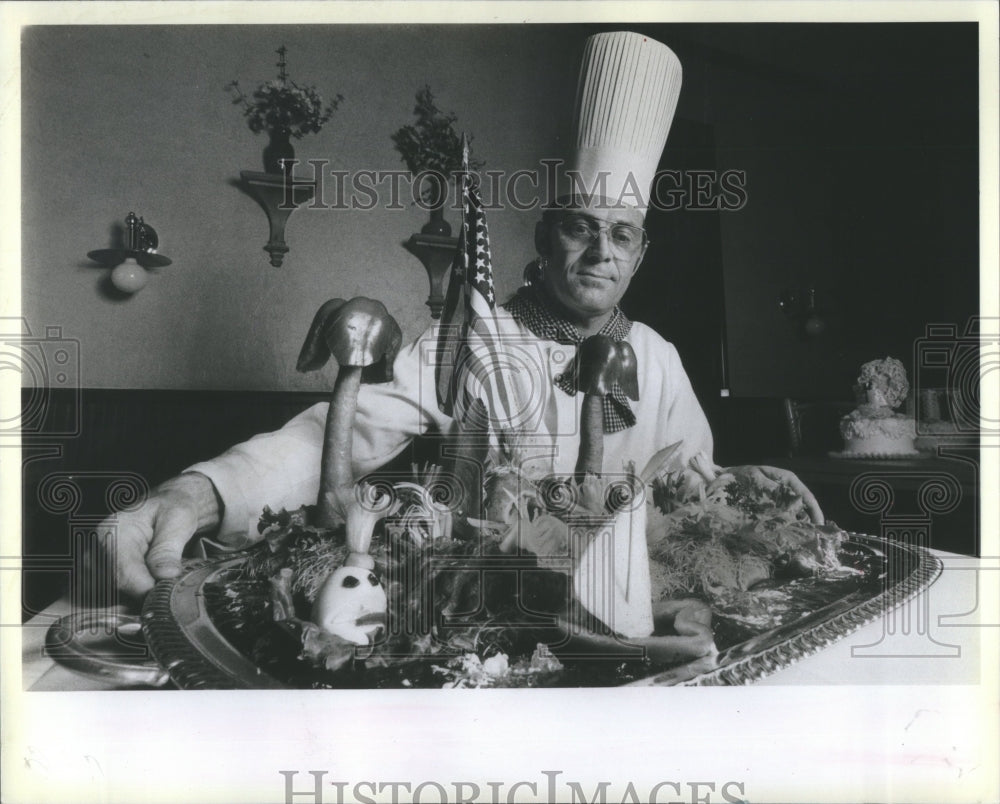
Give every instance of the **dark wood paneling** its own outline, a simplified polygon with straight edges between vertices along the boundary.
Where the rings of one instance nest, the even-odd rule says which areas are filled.
[[[980,555],[981,539],[979,525],[980,489],[978,450],[974,447],[951,447],[942,457],[896,460],[837,459],[826,456],[776,458],[770,462],[793,470],[816,496],[827,518],[846,530],[887,536],[903,530],[925,533],[930,547],[967,555]]]
[[[277,429],[296,414],[325,398],[325,394],[222,391],[124,390],[87,389],[72,391],[29,389],[22,393],[23,408],[28,412],[22,448],[22,549],[25,560],[24,599],[26,615],[43,607],[65,590],[75,550],[73,542],[73,528],[95,524],[111,510],[107,489],[118,479],[137,485],[153,486],[193,463],[210,457],[258,433]],[[67,479],[61,489],[45,489],[56,477]],[[66,496],[78,492],[79,501]]]

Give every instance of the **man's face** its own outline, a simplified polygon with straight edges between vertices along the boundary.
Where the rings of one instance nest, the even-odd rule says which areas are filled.
[[[609,313],[623,296],[646,250],[645,237],[633,230],[618,230],[618,236],[609,228],[604,228],[592,243],[588,237],[574,237],[574,233],[586,232],[586,227],[611,227],[618,223],[641,229],[643,222],[642,213],[631,209],[613,209],[599,206],[561,210],[536,226],[536,246],[540,254],[548,260],[541,280],[548,292],[571,319],[586,320]],[[622,235],[630,234],[640,240],[630,245],[623,241]]]

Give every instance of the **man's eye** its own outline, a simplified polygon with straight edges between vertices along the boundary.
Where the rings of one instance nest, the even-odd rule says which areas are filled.
[[[620,245],[633,245],[637,240],[637,235],[633,230],[623,227],[616,227],[611,230],[611,235],[614,242]]]
[[[579,221],[571,222],[567,225],[567,233],[574,238],[582,238],[591,236],[591,232],[590,228],[586,223]]]

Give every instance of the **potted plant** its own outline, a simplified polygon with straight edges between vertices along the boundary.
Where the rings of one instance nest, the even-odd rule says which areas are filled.
[[[283,44],[276,52],[279,56],[277,79],[262,83],[249,95],[245,94],[236,79],[225,87],[233,96],[233,104],[242,105],[249,129],[256,134],[267,130],[270,140],[263,153],[264,169],[267,173],[283,174],[290,171],[294,150],[289,138],[301,139],[305,134],[319,132],[344,99],[339,93],[327,104],[314,86],[302,86],[288,78],[285,56],[287,50]]]
[[[452,112],[443,112],[437,108],[430,87],[426,85],[416,93],[415,123],[404,126],[391,135],[392,141],[409,171],[425,180],[420,192],[421,198],[430,210],[430,222],[423,227],[422,233],[448,237],[451,233],[451,227],[444,219],[443,209],[447,199],[447,178],[462,170],[462,158],[461,135],[453,128],[458,117]],[[481,169],[484,162],[470,159],[469,170]],[[471,142],[472,137],[467,134],[467,141]]]

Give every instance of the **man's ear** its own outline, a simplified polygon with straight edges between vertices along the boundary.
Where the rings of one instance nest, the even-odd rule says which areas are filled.
[[[540,256],[547,257],[551,253],[550,236],[550,226],[543,219],[536,223],[534,240],[536,251]]]

